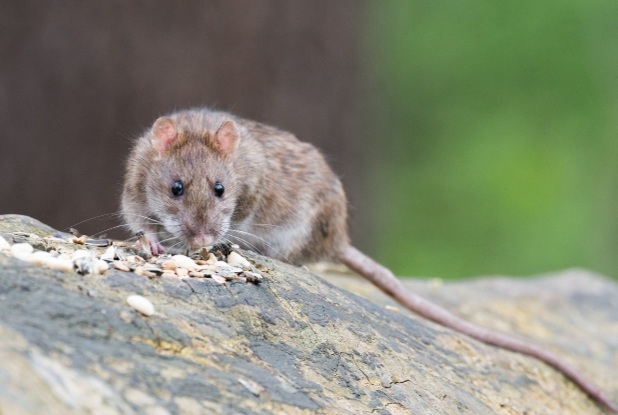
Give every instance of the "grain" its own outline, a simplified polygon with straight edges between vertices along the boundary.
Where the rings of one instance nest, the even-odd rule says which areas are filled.
[[[31,244],[25,243],[16,243],[11,246],[10,251],[14,257],[23,261],[30,261],[34,249]]]
[[[176,262],[177,266],[188,269],[196,268],[197,264],[190,258],[186,256],[182,255],[175,255],[171,258]]]
[[[0,236],[0,251],[9,250],[10,250],[11,246],[6,240],[4,237]]]
[[[243,269],[250,269],[251,265],[248,260],[247,260],[239,254],[235,252],[231,252],[228,256],[227,259],[227,263],[232,266],[235,267],[239,267]]]
[[[154,315],[155,311],[154,306],[151,301],[144,297],[140,295],[129,295],[126,300],[129,305],[130,306],[137,311],[146,316],[150,316]]]

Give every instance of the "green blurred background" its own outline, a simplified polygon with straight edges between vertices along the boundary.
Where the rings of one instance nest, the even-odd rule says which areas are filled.
[[[451,278],[492,274],[530,275],[571,267],[584,267],[618,277],[618,190],[618,147],[616,117],[618,106],[618,2],[611,0],[563,0],[503,2],[469,1],[410,2],[410,1],[369,2],[367,31],[365,41],[371,73],[376,86],[377,127],[372,130],[373,139],[380,143],[379,168],[371,187],[377,214],[377,257],[399,274]]]

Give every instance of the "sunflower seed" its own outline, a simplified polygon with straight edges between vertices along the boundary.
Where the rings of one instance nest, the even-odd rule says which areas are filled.
[[[120,270],[120,271],[129,272],[130,270],[129,266],[127,266],[124,262],[118,261],[114,261],[112,264],[114,268]]]
[[[211,277],[214,281],[220,283],[220,284],[224,284],[226,283],[226,279],[223,277],[219,275],[215,274],[214,273]]]
[[[134,272],[135,274],[150,278],[152,278],[156,277],[156,274],[145,269],[144,266],[139,266],[135,268]]]
[[[204,273],[192,270],[188,272],[188,274],[189,276],[195,278],[204,278],[205,274]]]
[[[243,271],[243,274],[246,278],[247,282],[258,283],[262,281],[264,277],[260,274],[255,272],[247,271]]]
[[[109,246],[111,244],[110,240],[106,239],[87,239],[84,241],[84,245],[88,246],[105,247]]]
[[[4,237],[0,236],[0,251],[6,250],[10,250],[11,246],[6,240]]]
[[[169,259],[165,260],[160,264],[162,269],[165,270],[169,270],[173,271],[177,269],[178,267],[177,263],[173,260],[172,259]]]
[[[239,378],[238,381],[240,383],[248,390],[253,394],[258,397],[265,389],[263,386],[254,381],[249,379]]]
[[[129,295],[126,300],[129,305],[137,311],[146,316],[152,316],[155,312],[154,306],[151,301],[144,297],[140,295]]]
[[[10,251],[14,257],[23,261],[29,261],[34,249],[31,244],[25,243],[16,243],[11,246]]]
[[[105,252],[101,255],[100,259],[104,260],[105,261],[112,262],[116,257],[116,247],[112,245],[107,248]]]
[[[182,255],[176,255],[172,256],[172,258],[176,263],[179,267],[185,268],[187,269],[196,268],[197,264],[190,258],[186,256]]]
[[[75,261],[82,258],[88,257],[90,254],[91,253],[87,250],[83,249],[77,249],[79,250],[75,250],[71,255],[71,260]]]
[[[234,267],[238,267],[244,269],[250,269],[251,265],[246,259],[239,254],[235,252],[230,252],[230,253],[227,257],[227,263],[232,266]]]

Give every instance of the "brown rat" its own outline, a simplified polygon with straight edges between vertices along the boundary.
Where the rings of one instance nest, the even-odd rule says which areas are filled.
[[[563,373],[600,404],[617,413],[618,407],[567,363],[547,350],[473,324],[412,293],[388,270],[350,245],[347,227],[347,201],[341,183],[317,149],[310,144],[299,141],[294,135],[263,124],[243,119],[227,113],[201,108],[177,112],[157,119],[151,129],[138,139],[128,161],[122,198],[122,211],[126,222],[133,232],[144,231],[154,254],[164,253],[161,241],[171,246],[194,249],[219,243],[235,243],[244,248],[297,265],[328,259],[340,261],[372,282],[403,305],[421,316],[486,343],[535,357],[549,364]]]

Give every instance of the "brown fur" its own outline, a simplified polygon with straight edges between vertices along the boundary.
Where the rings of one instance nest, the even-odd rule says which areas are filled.
[[[162,156],[157,153],[154,131],[149,131],[139,138],[128,160],[122,200],[122,209],[127,223],[133,231],[143,230],[150,235],[175,233],[158,226],[152,226],[142,215],[160,220],[167,216],[179,216],[186,225],[180,241],[184,247],[197,248],[191,238],[196,229],[217,228],[222,221],[228,220],[232,231],[222,235],[215,242],[229,241],[278,259],[298,264],[329,258],[337,258],[348,243],[346,198],[341,184],[317,149],[290,134],[272,127],[239,118],[226,113],[201,108],[168,115],[178,128],[178,137]],[[226,120],[231,120],[236,124],[240,137],[239,148],[227,157],[218,153],[212,137]],[[170,193],[171,182],[181,179],[187,188],[182,200],[175,200]],[[225,186],[225,204],[212,198],[210,189],[217,179]],[[308,232],[298,232],[304,223]],[[234,233],[235,229],[246,233]]]

